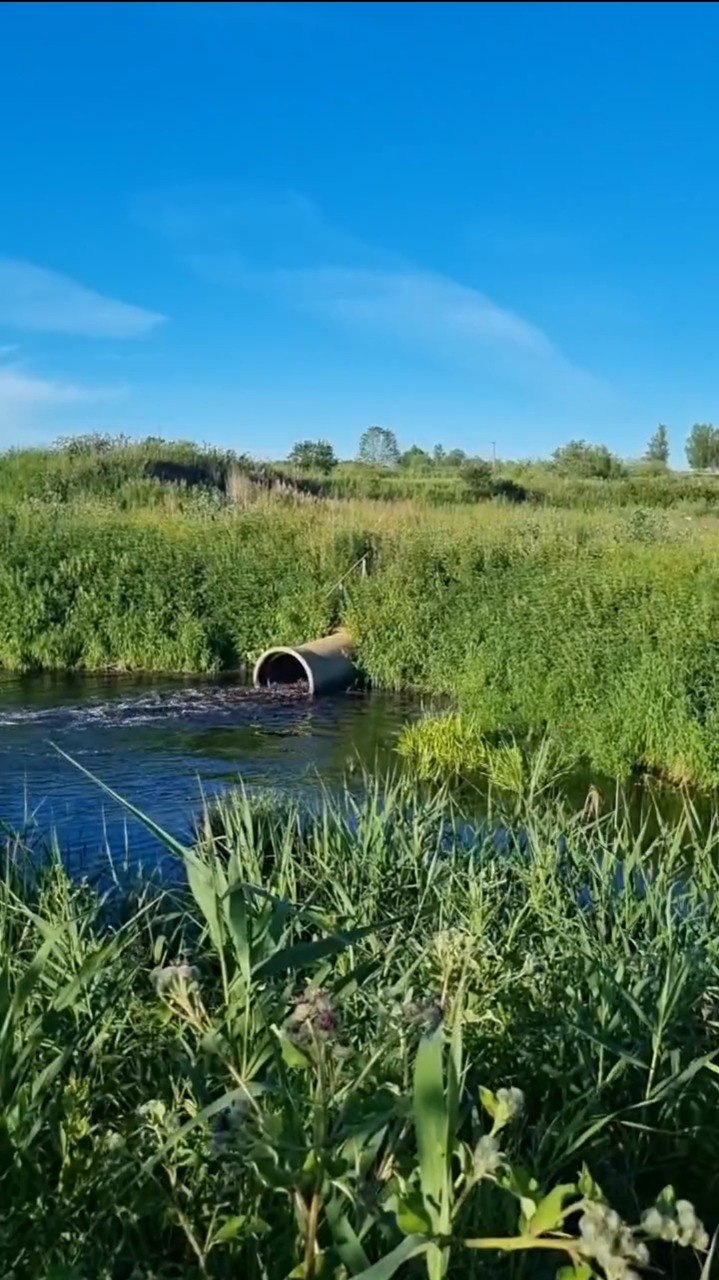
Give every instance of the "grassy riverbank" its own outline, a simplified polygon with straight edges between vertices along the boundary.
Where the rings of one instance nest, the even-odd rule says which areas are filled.
[[[699,834],[690,808],[672,827],[632,825],[620,808],[598,821],[570,814],[548,799],[493,815],[519,837],[473,836],[445,798],[428,799],[389,785],[357,806],[346,797],[311,815],[283,804],[229,797],[204,825],[196,852],[183,854],[192,893],[152,891],[102,904],[88,886],[70,884],[60,868],[22,877],[23,848],[8,842],[9,866],[0,888],[2,986],[0,1163],[3,1197],[0,1272],[18,1276],[284,1279],[288,1276],[438,1276],[544,1278],[585,1248],[576,1276],[603,1275],[590,1250],[594,1218],[616,1253],[620,1234],[591,1203],[602,1194],[633,1225],[669,1182],[715,1228],[719,1021],[717,820]],[[642,1265],[646,1245],[661,1274],[698,1277],[707,1237],[668,1201],[623,1248]],[[689,1238],[701,1251],[653,1241],[652,1230]],[[517,1254],[480,1242],[520,1237]]]
[[[462,741],[475,734],[481,756],[484,736],[549,737],[562,759],[617,777],[643,767],[677,782],[719,783],[719,559],[719,533],[714,517],[637,507],[582,511],[491,501],[435,507],[416,501],[333,500],[273,489],[243,461],[179,446],[163,459],[153,444],[97,452],[61,451],[44,468],[33,453],[11,455],[0,464],[0,667],[10,670],[99,669],[201,671],[237,668],[270,643],[294,643],[347,622],[358,639],[360,661],[376,686],[450,697],[463,712]],[[420,730],[430,770],[455,749],[442,726]],[[181,484],[157,478],[157,467],[194,469],[201,481]]]

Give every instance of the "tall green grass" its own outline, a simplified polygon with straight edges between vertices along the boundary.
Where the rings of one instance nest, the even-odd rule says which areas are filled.
[[[0,516],[0,664],[11,670],[101,668],[183,671],[206,671],[237,667],[252,653],[272,642],[292,641],[325,631],[332,625],[337,605],[330,589],[344,570],[352,539],[316,540],[300,511],[276,520],[249,512],[241,516],[129,519],[102,508],[86,511],[19,510]]]
[[[714,561],[700,542],[652,541],[626,534],[620,539],[558,520],[554,525],[515,524],[502,539],[486,537],[483,527],[453,535],[430,531],[405,539],[401,555],[356,585],[348,615],[370,676],[381,685],[454,695],[479,732],[548,733],[563,753],[606,774],[625,775],[635,767],[656,771],[673,780],[714,784],[719,776],[719,688],[716,677],[719,584]]]
[[[370,785],[362,802],[345,794],[314,809],[231,794],[200,819],[197,845],[189,850],[164,837],[186,868],[188,889],[102,903],[87,885],[71,885],[58,863],[23,873],[21,846],[9,848],[0,893],[0,1167],[3,1208],[0,1271],[7,1276],[104,1277],[334,1277],[518,1277],[628,1275],[651,1258],[662,1274],[698,1276],[708,1242],[693,1213],[717,1224],[719,911],[716,814],[700,831],[691,806],[673,826],[631,820],[620,804],[602,820],[571,813],[549,797],[499,813],[478,832],[443,794],[423,798],[405,785]],[[634,1228],[622,1235],[608,1205]],[[654,1240],[679,1235],[688,1247]]]

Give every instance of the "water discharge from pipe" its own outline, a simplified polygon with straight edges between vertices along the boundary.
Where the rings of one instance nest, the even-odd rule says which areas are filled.
[[[256,688],[265,688],[279,686],[293,686],[306,689],[310,696],[347,690],[359,683],[360,674],[355,662],[355,647],[351,634],[344,629],[330,635],[306,642],[298,646],[276,646],[265,651],[256,662],[253,673],[253,683]]]

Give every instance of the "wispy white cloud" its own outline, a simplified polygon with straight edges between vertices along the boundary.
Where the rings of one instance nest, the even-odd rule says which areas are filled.
[[[173,244],[178,254],[194,272],[213,283],[274,295],[284,306],[326,319],[334,325],[363,330],[379,339],[427,352],[433,359],[509,376],[568,383],[580,379],[586,384],[588,376],[576,368],[537,323],[517,313],[469,282],[427,268],[363,242],[334,225],[310,200],[296,192],[267,196],[216,188],[198,188],[147,197],[136,203],[134,215]]]
[[[0,324],[13,329],[94,337],[129,338],[141,336],[159,325],[165,317],[140,307],[105,296],[60,273],[23,261],[0,256]]]
[[[181,187],[160,193],[148,193],[133,200],[132,213],[138,223],[172,243],[181,254],[211,254],[240,253],[248,255],[257,269],[269,269],[279,266],[290,268],[341,262],[357,265],[387,265],[397,259],[368,245],[331,223],[314,203],[301,193],[294,191],[270,194],[239,191],[233,186],[210,184]]]
[[[78,384],[40,377],[10,368],[0,368],[0,416],[5,409],[23,409],[72,404],[86,403],[106,399],[112,392],[86,387]]]
[[[5,443],[7,439],[25,438],[28,431],[43,434],[53,430],[53,425],[66,409],[82,412],[83,408],[112,400],[124,393],[121,387],[93,386],[63,379],[44,377],[16,363],[0,365],[0,442]]]
[[[324,318],[333,324],[362,330],[380,339],[424,352],[434,360],[462,366],[525,379],[580,384],[587,390],[597,385],[591,376],[573,366],[540,328],[482,293],[447,276],[407,266],[325,266],[258,270],[237,254],[216,252],[190,255],[188,261],[195,273],[215,283],[276,296],[287,308]]]
[[[461,342],[503,344],[537,355],[552,356],[557,354],[551,342],[541,330],[508,309],[500,307],[484,294],[443,275],[414,269],[394,270],[323,267],[315,269],[282,270],[257,278],[258,284],[277,289],[294,304],[339,320],[389,332],[400,337],[430,341],[440,338]]]

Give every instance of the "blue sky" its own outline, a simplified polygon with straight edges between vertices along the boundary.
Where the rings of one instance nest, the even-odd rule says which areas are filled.
[[[719,420],[719,117],[715,88],[719,9],[703,4],[26,4],[0,6],[0,446],[41,442],[72,431],[98,429],[194,438],[279,457],[302,437],[327,437],[347,456],[367,424],[394,428],[402,444],[445,445],[504,456],[542,455],[573,435],[603,441],[625,455],[638,455],[659,420],[669,425],[676,460],[693,421]]]

